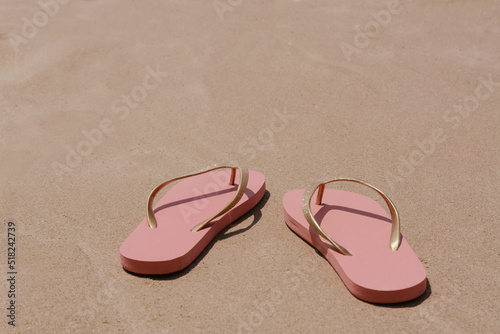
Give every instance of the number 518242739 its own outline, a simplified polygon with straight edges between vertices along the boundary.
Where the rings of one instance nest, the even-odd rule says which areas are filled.
[[[8,264],[10,272],[15,270],[15,242],[16,244],[15,235],[16,230],[15,227],[15,223],[13,222],[9,222],[8,225],[8,254]]]

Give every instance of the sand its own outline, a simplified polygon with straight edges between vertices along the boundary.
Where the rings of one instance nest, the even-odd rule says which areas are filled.
[[[0,16],[1,210],[0,268],[1,332],[14,332],[8,316],[7,222],[14,222],[16,231],[15,331],[26,333],[216,333],[449,332],[492,332],[499,328],[498,238],[500,142],[500,7],[498,1],[402,1],[388,5],[382,2],[320,1],[140,1],[64,1],[43,7],[35,1],[4,0]],[[427,270],[429,286],[423,297],[411,302],[387,307],[365,303],[352,296],[326,260],[288,229],[283,220],[281,199],[288,190],[302,188],[313,181],[341,177],[358,177],[386,191],[401,213],[402,232]],[[224,231],[189,268],[179,273],[155,278],[134,276],[121,269],[118,247],[144,217],[146,200],[151,189],[162,181],[215,163],[234,162],[267,175],[267,194],[257,208]],[[375,195],[357,185],[344,185],[344,189]]]

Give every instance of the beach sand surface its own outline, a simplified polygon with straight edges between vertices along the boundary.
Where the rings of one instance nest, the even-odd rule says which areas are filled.
[[[492,333],[499,329],[499,288],[500,90],[500,10],[499,1],[399,1],[388,5],[381,1],[75,1],[2,0],[0,16],[0,229],[0,332],[10,334],[7,262],[7,222],[16,224],[15,331],[22,333],[418,333]],[[400,210],[402,233],[426,268],[429,286],[420,299],[397,305],[375,305],[358,300],[348,291],[329,263],[284,224],[282,198],[287,191],[339,177],[360,178],[383,190]],[[147,195],[158,183],[218,163],[238,164],[266,175],[267,193],[257,207],[221,233],[191,266],[177,274],[155,277],[139,277],[122,270],[118,248],[145,216]],[[335,188],[359,192],[384,202],[360,185],[340,184]]]

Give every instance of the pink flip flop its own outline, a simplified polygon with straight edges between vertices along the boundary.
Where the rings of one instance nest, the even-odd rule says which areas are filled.
[[[128,271],[141,274],[163,274],[172,273],[186,268],[203,250],[214,237],[223,229],[254,207],[262,198],[265,192],[265,177],[260,173],[242,168],[214,165],[199,172],[172,179],[161,184],[152,191],[147,201],[147,215],[120,247],[121,265]],[[183,179],[170,189],[159,201],[154,210],[152,206],[154,198],[160,190],[169,184]]]
[[[336,271],[350,292],[359,299],[375,303],[396,303],[415,299],[425,292],[427,284],[426,271],[409,245],[400,233],[399,215],[393,203],[383,192],[366,182],[354,179],[340,178],[304,189],[294,190],[286,193],[283,199],[285,222],[293,231],[323,254]],[[385,211],[375,200],[357,193],[330,189],[325,189],[325,185],[336,181],[350,181],[365,185],[374,190],[385,200],[391,213],[391,219]]]

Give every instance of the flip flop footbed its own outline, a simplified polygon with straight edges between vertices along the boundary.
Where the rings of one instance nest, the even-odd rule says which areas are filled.
[[[348,250],[353,256],[343,255],[334,250],[332,245],[314,231],[305,218],[301,206],[304,188],[286,193],[283,200],[285,221],[290,228],[302,238],[321,252],[334,268],[350,292],[358,298],[369,302],[380,303],[393,303],[407,301],[418,297],[425,292],[427,283],[425,270],[406,240],[403,237],[398,251],[392,251],[389,244],[391,229],[391,220],[383,208],[372,198],[356,193],[331,189],[325,189],[323,196],[323,205],[317,205],[311,200],[311,208],[313,215],[327,235]]]
[[[180,181],[169,189],[165,195],[159,200],[154,210],[158,224],[157,228],[151,228],[145,218],[123,243],[120,249],[121,261],[124,268],[132,272],[143,274],[165,274],[175,272],[186,268],[203,250],[214,237],[223,229],[254,207],[262,198],[265,192],[265,176],[255,171],[249,171],[249,180],[243,196],[237,204],[229,211],[221,216],[216,218],[204,228],[196,232],[192,232],[193,227],[217,213],[231,201],[238,187],[239,170],[236,175],[236,181],[235,185],[229,185],[230,170],[217,170],[188,178]]]

